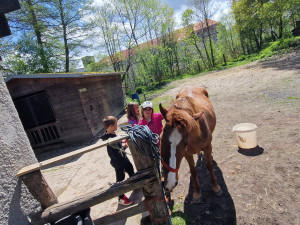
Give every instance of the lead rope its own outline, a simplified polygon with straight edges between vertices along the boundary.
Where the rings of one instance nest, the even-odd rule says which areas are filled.
[[[133,127],[126,125],[121,126],[121,130],[122,130],[127,133],[139,151],[146,156],[150,157],[154,159],[155,159],[156,163],[157,171],[158,169],[159,178],[161,181],[161,176],[160,163],[161,159],[159,147],[159,135],[151,131],[148,126],[144,126],[135,124]],[[150,143],[150,154],[146,154],[146,152],[137,144],[136,139],[137,138],[138,138],[144,142],[146,143]],[[169,213],[168,218],[171,225],[172,223],[170,215],[170,210],[166,201],[166,198],[164,190],[161,184],[161,191],[163,199],[159,200],[165,201],[164,202]],[[150,209],[147,202],[145,202],[151,217],[151,213],[149,209]],[[153,219],[159,221],[160,219],[161,218],[157,219]],[[150,199],[151,202],[154,199]]]

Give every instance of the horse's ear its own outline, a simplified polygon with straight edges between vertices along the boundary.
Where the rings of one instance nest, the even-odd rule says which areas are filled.
[[[165,120],[167,121],[166,117],[168,112],[168,110],[164,108],[161,104],[161,102],[159,105],[160,111]]]
[[[204,112],[205,111],[201,111],[201,112],[194,114],[193,117],[195,120],[199,120],[202,115]]]

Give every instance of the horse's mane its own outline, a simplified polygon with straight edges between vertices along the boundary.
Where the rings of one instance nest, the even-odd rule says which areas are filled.
[[[187,96],[185,96],[177,99],[172,103],[171,108],[173,108],[183,110],[187,112],[192,116],[195,112],[196,113],[195,109],[195,105],[194,101],[191,97]]]
[[[193,117],[193,113],[194,115],[196,113],[193,99],[187,96],[183,97],[181,97],[175,100],[172,104],[168,114],[168,121],[172,123],[173,126],[178,128],[179,129],[186,129],[188,132],[197,127],[198,124]]]

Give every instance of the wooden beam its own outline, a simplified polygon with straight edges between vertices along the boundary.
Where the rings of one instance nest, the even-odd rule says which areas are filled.
[[[140,151],[130,139],[128,139],[127,142],[131,152],[136,167],[138,171],[142,170],[149,167],[153,167],[154,168],[157,179],[153,182],[147,186],[143,187],[143,193],[145,198],[144,202],[149,206],[151,218],[153,224],[166,225],[171,225],[170,221],[168,220],[169,210],[164,201],[161,185],[161,179],[160,181],[155,159],[153,159],[147,155],[152,155],[149,143],[144,142],[140,139],[136,139],[137,144],[145,151],[146,156]]]
[[[153,168],[149,168],[138,172],[133,176],[124,181],[115,184],[105,191],[101,190],[97,190],[80,197],[74,199],[70,201],[57,204],[51,206],[45,210],[33,215],[31,218],[32,219],[31,223],[34,225],[40,225],[57,221],[62,218],[75,213],[86,209],[105,201],[118,196],[129,191],[143,187],[154,181],[156,179],[155,174]]]
[[[24,167],[17,173],[17,177],[36,171],[54,164],[62,161],[74,158],[78,156],[80,156],[88,152],[98,149],[107,145],[110,143],[112,144],[124,139],[128,139],[130,137],[127,135],[123,135],[111,139],[110,141],[100,141],[100,142],[81,149],[72,152],[59,156],[37,163]]]
[[[49,187],[40,170],[22,176],[22,179],[24,183],[27,187],[29,191],[34,197],[36,200],[40,202],[41,206],[43,209],[49,207],[54,204],[58,203],[58,201],[55,195],[52,191],[50,187]]]
[[[147,209],[144,203],[145,202],[141,202],[137,204],[115,212],[111,214],[105,216],[95,220],[93,220],[94,225],[105,225],[110,224],[117,221],[122,220],[135,215],[141,213],[145,212]]]

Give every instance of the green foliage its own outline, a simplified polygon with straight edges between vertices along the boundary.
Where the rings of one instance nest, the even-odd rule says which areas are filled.
[[[296,40],[293,36],[292,38],[282,39],[281,39],[278,41],[273,42],[269,43],[269,46],[261,51],[259,54],[259,57],[260,59],[269,57],[277,53],[275,52],[283,49],[287,49],[292,48],[297,46],[297,42],[294,40]]]
[[[288,99],[291,100],[300,100],[300,98],[299,97],[295,97],[289,96]]]
[[[8,55],[6,64],[7,63],[11,71],[12,71],[16,74],[47,73],[53,72],[58,69],[58,65],[54,56],[53,49],[49,46],[45,44],[42,48],[36,41],[35,42],[33,37],[23,34],[23,38],[16,43],[15,48],[15,55]],[[47,62],[48,67],[45,67],[45,59]]]
[[[181,203],[174,205],[172,212],[171,219],[173,224],[176,225],[183,225],[190,224],[191,222],[188,216],[183,212],[182,213],[183,208],[183,204]]]
[[[141,87],[137,87],[136,89],[136,93],[141,94],[143,93],[143,88]]]
[[[85,21],[81,19],[84,14],[85,5],[90,0],[58,0],[54,1],[42,0],[20,0],[21,9],[7,14],[14,37],[11,41],[9,50],[5,56],[5,60],[4,64],[14,73],[41,73],[58,72],[63,71],[68,72],[75,62],[74,57],[77,55],[79,47],[84,47],[84,36],[86,32],[82,30]]]

